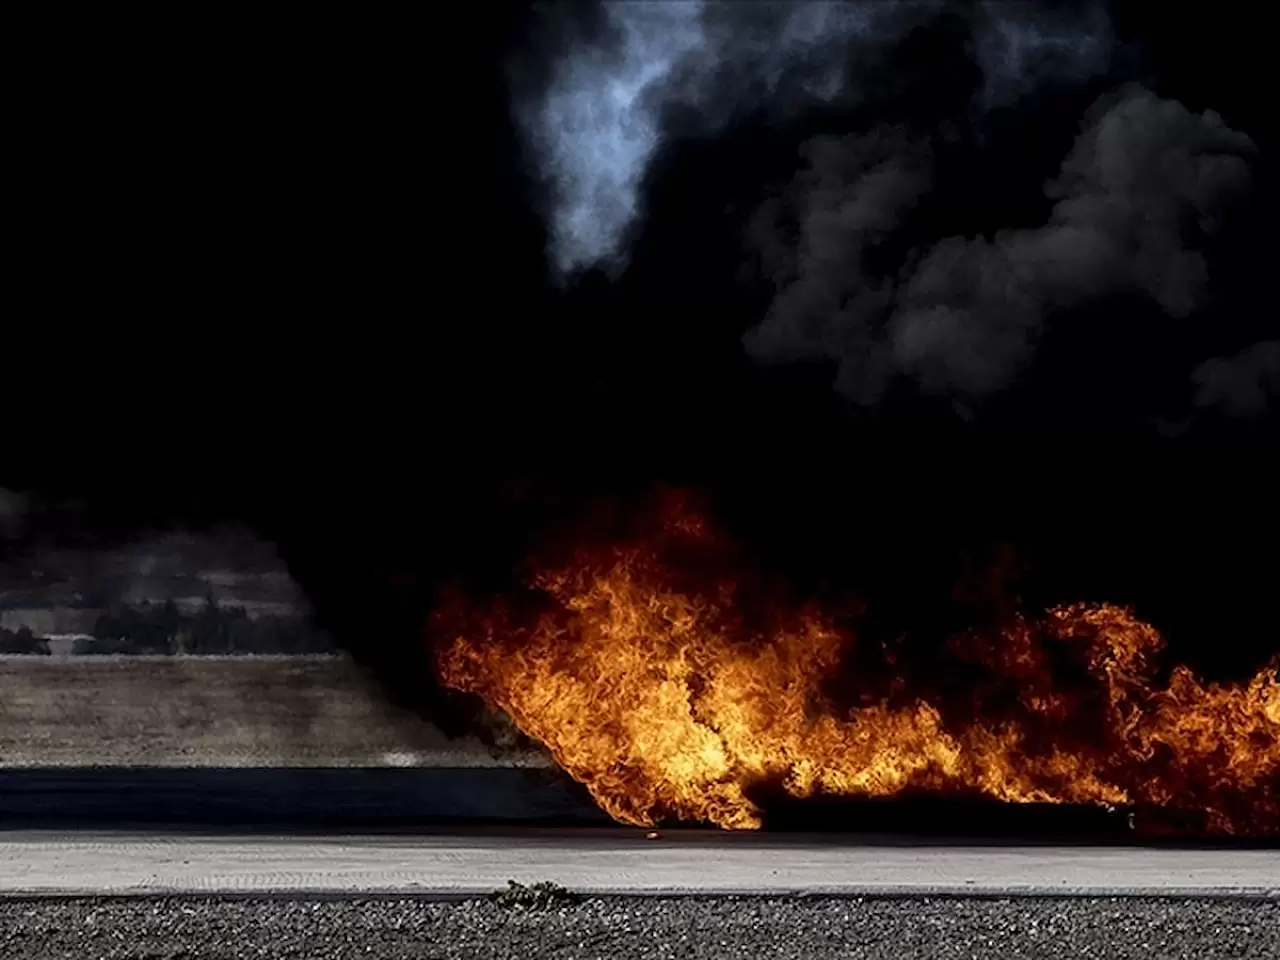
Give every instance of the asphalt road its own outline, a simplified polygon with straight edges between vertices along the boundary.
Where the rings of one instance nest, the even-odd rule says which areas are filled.
[[[399,768],[60,768],[0,769],[0,828],[7,830],[206,830],[319,829],[347,831],[461,823],[476,824],[604,825],[612,822],[559,771],[508,767],[435,767]]]
[[[61,832],[0,834],[0,894],[267,894],[475,896],[518,882],[552,881],[582,894],[831,895],[1088,895],[1203,896],[1244,895],[1280,899],[1280,857],[1275,850],[1209,850],[856,842],[851,838],[671,831],[651,840],[643,831],[612,829],[473,831],[425,835],[228,835],[86,834]]]

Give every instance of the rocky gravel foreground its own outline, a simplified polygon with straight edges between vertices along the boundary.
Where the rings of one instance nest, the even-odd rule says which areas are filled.
[[[1280,901],[1099,898],[662,898],[597,898],[574,905],[525,909],[484,901],[245,899],[136,897],[103,899],[0,899],[0,957],[28,960],[194,960],[198,958],[306,958],[411,958],[415,960],[568,960],[650,958],[733,960],[740,958],[878,960],[882,958],[1040,960],[1073,957],[1157,960],[1280,957]]]

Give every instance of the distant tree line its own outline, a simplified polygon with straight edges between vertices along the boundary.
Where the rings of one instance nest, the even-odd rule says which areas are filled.
[[[50,655],[50,650],[48,641],[35,636],[29,628],[24,626],[15,631],[0,626],[0,654]]]
[[[305,618],[272,616],[251,618],[243,607],[223,607],[211,599],[194,612],[185,611],[171,601],[161,604],[121,605],[107,610],[97,618],[91,637],[76,638],[71,651],[78,655],[113,654],[152,655],[313,654],[338,652],[331,641]],[[24,626],[17,631],[0,629],[0,654],[50,654],[48,641],[36,637]]]

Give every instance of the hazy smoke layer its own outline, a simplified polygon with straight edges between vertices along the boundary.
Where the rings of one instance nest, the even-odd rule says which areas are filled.
[[[21,531],[28,506],[27,498],[23,494],[0,487],[0,539],[5,539],[17,536]]]
[[[866,265],[865,253],[929,187],[927,147],[886,131],[809,142],[805,167],[785,193],[763,206],[754,234],[764,267],[778,290],[764,321],[745,338],[750,354],[761,360],[825,359],[837,362],[839,388],[857,403],[873,404],[894,376],[908,374],[927,391],[973,401],[1007,386],[1031,355],[1050,317],[1115,294],[1145,294],[1171,317],[1185,318],[1203,302],[1208,267],[1197,245],[1218,228],[1225,206],[1249,188],[1252,142],[1212,113],[1197,114],[1138,87],[1103,98],[1085,117],[1081,133],[1046,192],[1055,202],[1047,222],[1039,228],[1006,230],[989,237],[951,237],[913,255],[897,275],[874,274]],[[1225,398],[1223,366],[1201,372],[1209,395]],[[1256,403],[1247,389],[1226,403]]]
[[[1005,106],[1034,91],[1046,81],[1078,80],[1101,74],[1108,69],[1115,41],[1110,21],[1103,6],[1095,3],[1063,5],[1054,10],[1050,4],[1029,3],[1018,0],[995,0],[977,6],[973,49],[985,81],[980,97],[982,106],[988,108]]]
[[[647,165],[661,144],[665,111],[677,106],[698,119],[681,130],[686,134],[710,134],[749,110],[802,110],[806,104],[857,97],[857,77],[870,74],[903,33],[947,11],[965,11],[972,21],[974,55],[986,78],[979,108],[1010,103],[1048,77],[1088,76],[1106,68],[1112,47],[1110,28],[1100,3],[1078,4],[1068,11],[1052,12],[1018,0],[959,5],[943,0],[817,0],[813,2],[670,0],[663,2],[606,2],[603,35],[596,43],[581,42],[560,53],[547,88],[532,100],[517,105],[522,125],[555,198],[550,209],[553,264],[562,276],[590,265],[619,266],[625,259],[627,232],[639,216],[639,192]]]

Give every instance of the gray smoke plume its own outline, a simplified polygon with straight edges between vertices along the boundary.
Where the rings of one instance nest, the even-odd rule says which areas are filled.
[[[839,389],[859,404],[873,404],[893,377],[908,374],[925,390],[969,403],[1007,387],[1033,353],[1052,315],[1108,295],[1145,294],[1173,318],[1187,317],[1202,303],[1208,270],[1195,238],[1215,233],[1225,207],[1249,188],[1252,142],[1211,112],[1198,114],[1132,86],[1103,99],[1086,116],[1082,131],[1045,194],[1056,202],[1042,228],[1005,230],[990,237],[951,237],[913,255],[897,276],[874,275],[864,263],[867,247],[896,224],[902,212],[927,189],[928,151],[890,131],[814,141],[806,152],[808,164],[783,195],[764,204],[753,234],[762,265],[778,290],[763,322],[744,339],[750,354],[764,362],[807,358],[836,361]]]
[[[675,106],[699,119],[685,135],[710,135],[747,111],[795,112],[815,103],[857,99],[859,78],[870,75],[906,32],[948,11],[960,11],[972,19],[975,57],[986,77],[980,108],[1010,103],[1048,77],[1090,76],[1106,68],[1114,44],[1102,3],[1077,4],[1070,12],[1048,12],[1041,5],[1012,0],[959,4],[946,0],[812,0],[805,2],[714,0],[667,0],[663,2],[608,2],[603,5],[604,30],[593,43],[580,38],[555,61],[549,82],[527,101],[517,103],[517,116],[554,198],[549,212],[553,263],[562,277],[584,266],[620,267],[625,260],[627,234],[640,215],[640,187],[649,162],[662,145],[664,115]]]
[[[1266,414],[1275,400],[1280,397],[1280,339],[1255,344],[1232,357],[1217,357],[1206,361],[1196,368],[1192,377],[1195,388],[1194,402],[1198,407],[1218,409],[1229,415],[1242,418],[1255,418]]]

